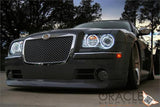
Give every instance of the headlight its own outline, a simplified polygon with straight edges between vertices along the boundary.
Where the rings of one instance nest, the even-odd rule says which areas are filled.
[[[99,43],[99,38],[95,35],[89,35],[87,38],[87,45],[90,47],[96,47]]]
[[[110,34],[106,34],[98,35],[92,34],[90,35],[86,34],[83,41],[82,46],[82,47],[86,48],[90,48],[91,46],[91,48],[95,47],[103,49],[109,49],[113,46],[115,41],[114,37]]]
[[[112,35],[110,34],[104,34],[104,36],[103,34],[100,40],[100,41],[102,48],[107,49],[111,48],[114,44],[114,39]]]
[[[17,55],[21,54],[23,46],[23,41],[18,41],[20,42],[14,42],[11,47],[10,50],[10,54],[13,55]]]

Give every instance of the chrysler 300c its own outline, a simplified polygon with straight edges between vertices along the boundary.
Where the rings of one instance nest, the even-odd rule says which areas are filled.
[[[154,79],[154,67],[152,63],[151,53],[148,49],[148,46],[141,40],[141,36],[150,32],[146,29],[139,31],[128,21],[111,21],[98,21],[86,23],[79,25],[72,29],[54,30],[32,34],[26,37],[15,40],[11,43],[8,54],[6,58],[6,65],[7,85],[11,86],[22,87],[46,87],[69,88],[114,88],[123,87],[127,86],[131,88],[137,88],[140,84],[141,80],[148,79]]]

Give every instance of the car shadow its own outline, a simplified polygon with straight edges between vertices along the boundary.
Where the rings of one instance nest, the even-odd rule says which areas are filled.
[[[111,94],[122,93],[133,92],[142,91],[143,87],[144,86],[148,84],[153,81],[155,80],[143,80],[141,83],[141,84],[138,89],[130,89],[126,88],[114,89],[84,89],[68,88],[56,88],[40,87],[15,87],[10,89],[10,90],[15,91],[29,92],[36,93],[48,93],[52,94],[57,93],[62,94],[60,93],[67,94]]]
[[[54,93],[59,94],[57,93],[62,94],[110,94],[123,93],[131,91],[134,91],[132,90],[130,90],[126,88],[118,89],[77,89],[73,88],[75,89],[71,88],[47,88],[41,87],[37,88],[33,87],[25,87],[21,88],[23,87],[19,87],[17,88],[13,88],[10,90],[15,91],[19,91],[26,92],[37,93],[56,94]],[[133,90],[136,91],[137,89]]]

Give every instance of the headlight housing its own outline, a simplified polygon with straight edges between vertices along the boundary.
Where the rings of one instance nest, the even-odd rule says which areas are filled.
[[[95,35],[89,35],[87,38],[87,46],[92,47],[97,47],[97,46],[99,43],[99,38]]]
[[[114,44],[114,37],[110,34],[106,34],[102,35],[102,36],[100,40],[101,45],[103,49],[110,49]]]
[[[113,47],[115,41],[114,37],[110,34],[104,34],[100,35],[92,34],[90,35],[86,34],[83,40],[82,47],[87,48],[98,48],[105,49],[109,49]]]
[[[9,53],[11,54],[9,55],[21,55],[23,47],[23,41],[20,41],[12,43]]]

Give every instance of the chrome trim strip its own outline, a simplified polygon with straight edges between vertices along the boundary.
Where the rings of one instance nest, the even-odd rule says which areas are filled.
[[[121,52],[83,52],[79,53],[74,53],[74,55],[86,55],[99,54],[112,54],[123,53]]]
[[[140,73],[139,68],[135,68],[135,70],[137,74],[137,85],[140,85]]]
[[[23,57],[21,56],[8,56],[4,58],[7,59],[18,58]]]
[[[62,37],[73,36],[72,44],[70,50],[70,51],[66,60],[62,61],[48,62],[27,62],[25,58],[25,53],[24,55],[25,51],[24,53],[25,49],[25,45],[26,41],[36,39],[41,39],[43,35],[36,36],[34,37],[30,37],[24,40],[23,45],[22,55],[25,63],[34,64],[44,64],[57,63],[66,63],[68,61],[69,55],[70,57],[73,53],[76,41],[76,36],[77,35],[73,34],[68,33],[68,34],[63,35],[59,35],[49,34],[52,36],[49,38],[55,38],[59,37],[57,38]]]

